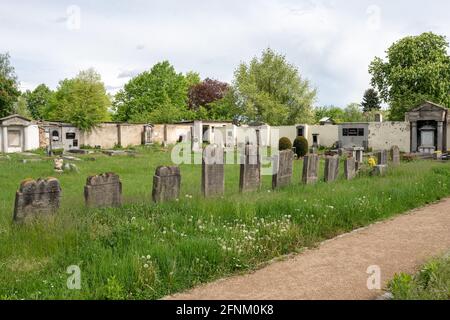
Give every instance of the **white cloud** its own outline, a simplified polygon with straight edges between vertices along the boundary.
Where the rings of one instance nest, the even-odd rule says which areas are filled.
[[[93,67],[100,72],[108,88],[114,91],[139,72],[150,69],[156,62],[167,59],[181,72],[196,70],[203,76],[228,81],[232,80],[234,70],[241,61],[247,61],[268,46],[285,55],[319,90],[318,103],[344,106],[348,103],[360,100],[363,92],[369,85],[368,65],[375,55],[381,56],[391,43],[403,36],[431,30],[450,37],[449,2],[445,0],[435,0],[426,7],[426,20],[423,15],[424,5],[421,1],[314,0],[304,1],[287,0],[209,1],[185,1],[167,0],[163,2],[134,0],[126,1],[96,1],[78,0],[80,29],[72,30],[67,27],[71,1],[41,1],[39,7],[31,0],[18,1],[6,0],[0,3],[0,51],[9,51],[21,82],[34,85],[44,82],[54,88],[61,79],[75,76],[79,70]]]

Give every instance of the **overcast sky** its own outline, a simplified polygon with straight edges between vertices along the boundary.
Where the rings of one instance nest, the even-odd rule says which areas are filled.
[[[233,73],[239,63],[248,61],[267,47],[284,54],[318,90],[317,105],[331,104],[344,106],[351,102],[360,102],[363,92],[371,84],[367,66],[375,56],[383,56],[390,44],[404,36],[430,31],[450,37],[450,0],[392,0],[388,1],[342,0],[184,0],[120,0],[70,1],[0,0],[0,52],[9,52],[23,89],[32,89],[42,82],[55,89],[61,79],[75,76],[80,70],[92,67],[99,71],[109,91],[115,92],[134,75],[165,59],[169,60],[179,72],[196,71],[204,78],[208,77],[229,82],[233,79]]]

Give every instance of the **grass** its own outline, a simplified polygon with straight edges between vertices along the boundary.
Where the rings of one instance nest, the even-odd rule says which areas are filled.
[[[366,173],[351,181],[343,181],[343,169],[339,181],[328,184],[321,182],[310,187],[300,184],[302,161],[295,161],[293,184],[279,191],[271,191],[271,177],[265,176],[261,192],[242,195],[238,193],[239,169],[238,165],[226,165],[226,196],[213,199],[203,199],[201,195],[201,166],[182,165],[182,195],[177,203],[151,204],[152,175],[157,166],[171,164],[170,152],[155,147],[150,149],[140,149],[136,157],[81,156],[82,161],[76,162],[81,172],[58,175],[63,189],[62,207],[58,215],[53,218],[26,226],[17,226],[12,223],[12,216],[15,192],[22,179],[54,176],[51,159],[23,164],[14,155],[11,160],[0,160],[0,298],[7,299],[157,299],[221,277],[253,269],[274,258],[313,246],[321,241],[443,198],[450,194],[450,164],[427,161],[419,161],[400,165],[383,177],[369,177]],[[122,179],[125,205],[121,208],[89,209],[84,208],[83,187],[87,176],[108,171],[117,172]],[[67,290],[67,267],[77,265],[81,268],[82,290]]]
[[[411,275],[403,273],[395,276],[393,280],[390,282],[389,289],[395,300],[450,300],[450,255],[433,260],[424,265],[418,273],[414,275]]]

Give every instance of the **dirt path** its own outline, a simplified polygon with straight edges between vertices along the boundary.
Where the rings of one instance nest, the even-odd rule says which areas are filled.
[[[250,274],[221,280],[199,287],[188,292],[168,297],[168,299],[222,299],[237,300],[260,299],[340,299],[374,299],[385,293],[380,290],[370,290],[366,287],[369,274],[366,273],[369,266],[378,265],[381,269],[382,289],[395,273],[404,272],[414,273],[419,266],[434,256],[443,254],[450,249],[450,198],[440,202],[370,226],[322,243],[317,249],[312,249],[285,261],[275,262],[262,269]]]

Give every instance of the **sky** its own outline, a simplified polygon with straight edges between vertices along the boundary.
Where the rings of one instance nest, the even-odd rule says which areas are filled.
[[[195,71],[206,77],[228,82],[232,82],[234,71],[241,62],[247,62],[268,47],[286,56],[287,60],[297,67],[302,77],[309,80],[318,93],[316,105],[334,105],[344,107],[350,103],[361,101],[363,93],[370,85],[369,65],[375,56],[384,57],[387,48],[402,37],[431,31],[446,36],[450,41],[450,0],[392,0],[388,1],[344,0],[177,0],[122,0],[70,1],[0,0],[0,53],[9,52],[23,90],[32,89],[43,82],[54,90],[61,79],[74,77],[79,71],[93,67],[100,73],[108,91],[114,94],[135,75],[150,68],[157,62],[168,59],[179,72]]]

